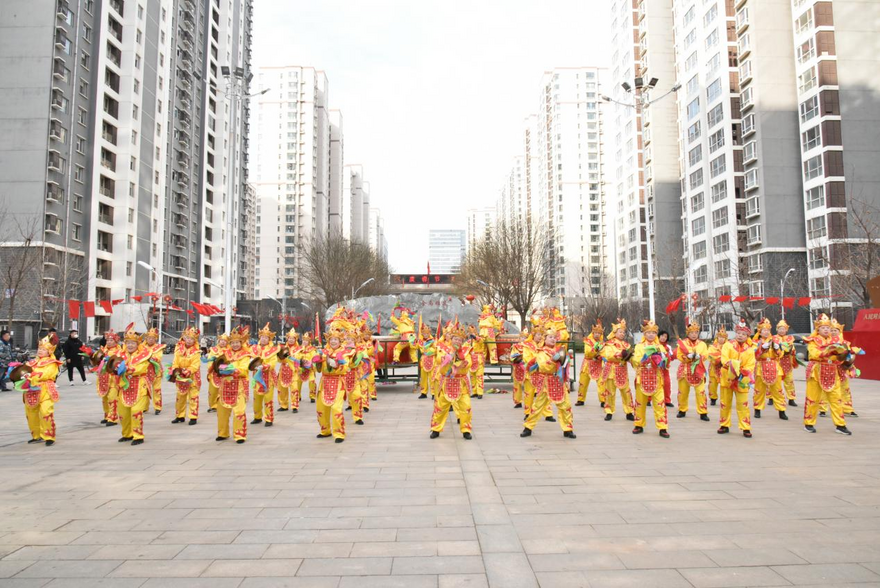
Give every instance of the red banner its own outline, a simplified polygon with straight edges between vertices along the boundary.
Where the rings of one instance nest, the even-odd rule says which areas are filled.
[[[666,307],[666,314],[670,314],[677,311],[680,307],[682,302],[681,298],[677,298],[669,303]]]
[[[809,306],[811,302],[811,298],[809,297],[802,297],[798,299],[798,306]]]
[[[719,302],[726,303],[732,302],[731,301],[733,296],[729,295],[723,295],[719,297]]]
[[[95,317],[95,303],[91,301],[84,301],[83,303],[84,317],[89,318]]]
[[[777,297],[768,297],[764,300],[767,304],[772,305],[779,304],[781,298]]]
[[[105,312],[109,314],[112,314],[113,310],[113,306],[111,301],[107,300],[100,300],[102,301],[98,301],[100,305]]]
[[[795,305],[795,298],[791,297],[786,297],[784,298],[783,299],[782,304],[785,308],[789,309],[793,309]]]

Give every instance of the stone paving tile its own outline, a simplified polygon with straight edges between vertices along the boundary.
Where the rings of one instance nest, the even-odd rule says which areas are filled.
[[[734,567],[730,568],[719,568],[685,569],[678,572],[683,576],[696,588],[725,588],[771,586],[779,586],[792,585],[785,578],[769,567]]]
[[[202,573],[202,577],[283,577],[294,576],[302,563],[303,559],[267,559],[263,560],[245,559],[216,560]]]
[[[482,574],[445,574],[439,576],[439,588],[489,588],[488,580],[486,576]]]
[[[205,571],[212,562],[208,560],[171,560],[164,561],[159,565],[152,561],[126,561],[108,575],[115,577],[150,578],[155,577],[184,578],[197,578]]]
[[[119,559],[114,561],[61,560],[53,561],[40,561],[17,574],[16,578],[103,578],[119,567],[123,562]]]
[[[108,545],[101,547],[86,559],[93,560],[167,560],[172,559],[180,553],[185,547],[184,545],[125,545],[121,546],[113,545]]]
[[[316,558],[304,560],[297,573],[300,576],[325,576],[329,574],[340,576],[353,576],[390,575],[392,570],[392,557],[372,557],[366,558],[326,559]]]
[[[437,556],[435,557],[394,557],[392,573],[398,575],[441,574],[452,570],[465,574],[482,573],[484,569],[483,560],[478,556]]]
[[[438,588],[438,577],[430,575],[420,575],[418,576],[382,576],[360,577],[343,577],[340,582],[339,588]]]
[[[861,565],[855,564],[841,563],[843,564],[825,564],[807,565],[775,566],[771,569],[791,583],[796,585],[815,584],[825,584],[830,585],[835,583],[880,582],[880,574],[874,572]]]

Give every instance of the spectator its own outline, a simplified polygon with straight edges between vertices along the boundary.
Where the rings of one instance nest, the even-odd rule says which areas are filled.
[[[9,364],[12,360],[12,348],[11,333],[7,330],[2,330],[0,333],[0,391],[10,391],[6,384],[6,372]]]
[[[88,384],[84,370],[83,359],[80,353],[80,349],[84,343],[78,337],[78,331],[71,330],[68,338],[63,344],[62,348],[66,363],[69,381],[70,385],[74,385],[74,369],[78,370],[84,385]]]

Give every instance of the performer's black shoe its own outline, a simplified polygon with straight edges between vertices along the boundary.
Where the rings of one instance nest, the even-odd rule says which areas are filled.
[[[529,429],[528,428],[524,428],[522,432],[520,433],[520,437],[528,437],[532,435],[532,431]]]
[[[364,425],[364,421],[362,419],[358,419],[354,421],[356,425]]]
[[[217,411],[217,409],[215,408],[209,408],[207,411],[207,413],[216,413]]]
[[[810,433],[815,433],[817,432],[814,426],[812,425],[805,425],[804,427],[805,431],[809,432]]]
[[[188,424],[189,426],[193,426],[197,424],[197,419],[190,419],[190,420]]]
[[[483,399],[483,395],[481,394],[477,396],[477,399],[481,399],[479,400]]]
[[[431,431],[430,436],[431,439],[435,439],[439,437],[440,435],[441,434],[437,431]]]
[[[278,408],[278,412],[285,412],[289,410],[288,408],[280,407]]]
[[[718,434],[725,434],[729,433],[729,427],[725,426],[721,426],[717,431]]]
[[[545,421],[552,422],[556,422],[556,418],[552,416],[547,416],[546,418],[545,416]]]
[[[856,414],[858,413],[852,412],[844,415],[847,417],[857,417],[860,415]]]
[[[523,421],[526,421],[527,420],[529,415],[527,413],[525,416],[524,414]]]
[[[134,439],[131,443],[132,446],[135,446],[140,445],[144,443],[144,439]]]
[[[635,426],[632,432],[634,434],[640,434],[644,432],[644,431],[643,427],[639,426]]]
[[[746,430],[744,431],[743,432],[743,436],[746,438],[752,438],[752,434],[750,430]]]
[[[45,446],[49,447],[55,444],[55,441],[53,440],[46,440],[45,442]],[[848,432],[847,432],[846,434],[852,434]]]
[[[245,443],[245,439],[238,439],[240,440],[236,440],[237,445],[238,444],[242,444]]]
[[[327,438],[331,436],[331,434],[323,434],[319,433],[317,436],[317,438]]]
[[[514,406],[515,410],[516,409],[522,408],[522,403],[516,403]]]
[[[44,439],[40,438],[36,438],[38,439],[32,439],[28,440],[28,444],[42,443]]]
[[[789,420],[789,419],[785,411],[779,411],[779,419],[784,420]]]
[[[659,432],[659,436],[663,437],[664,438],[668,438],[671,436],[670,435],[666,429],[661,429]]]
[[[717,402],[717,399],[710,399],[710,402],[711,406],[715,406]],[[671,406],[671,403],[668,403],[667,406]]]
[[[469,432],[464,432],[463,434],[463,438],[466,440],[471,440],[473,437],[471,433]]]
[[[100,424],[106,425],[108,421],[107,419],[104,419],[100,421]]]
[[[297,408],[293,408],[292,410],[291,408],[292,413],[298,413],[298,409]]]
[[[336,438],[335,441],[335,443],[339,444],[344,442],[344,438]]]
[[[797,407],[798,405],[794,399],[789,399],[788,401],[788,405],[793,407]]]
[[[228,439],[228,437],[227,437],[220,436],[216,437],[215,441],[223,441]]]
[[[758,419],[761,418],[761,410],[759,409],[755,409],[754,412],[754,418]]]
[[[351,411],[353,407],[349,406],[345,408],[345,411]]]
[[[611,421],[613,417],[613,414],[606,414],[604,418],[605,421]]]
[[[317,401],[314,398],[310,398],[310,403],[314,403]]]
[[[423,393],[417,398],[422,399],[428,398],[427,397],[427,395]]]
[[[820,411],[819,414],[820,417],[826,417],[827,415],[826,411]]]
[[[162,411],[161,410],[160,408],[159,410],[155,410],[154,414],[156,415],[160,415]]]
[[[601,408],[605,408],[605,402],[600,402],[600,406]]]
[[[256,419],[256,418],[252,420],[250,424],[258,424],[263,422],[262,419]]]
[[[369,407],[365,407],[363,408],[364,412],[368,413],[370,412],[370,408]]]
[[[108,421],[105,426],[108,427],[116,426],[119,424],[117,423],[118,422]]]
[[[575,404],[575,406],[584,406],[585,403],[582,401],[577,401]]]
[[[171,421],[172,424],[176,424],[185,422],[185,420],[186,419],[177,417]]]
[[[572,439],[576,439],[576,434],[572,431],[564,431],[562,435],[566,438]]]
[[[120,437],[122,438],[118,439],[118,442],[122,443],[123,442],[127,442],[132,441],[133,438],[131,437]]]
[[[264,424],[265,427],[269,427],[273,426],[273,422],[271,421],[266,421]]]
[[[845,425],[843,426],[837,426],[835,431],[841,434],[849,436],[853,434],[851,432]],[[47,445],[51,442],[47,441]]]
[[[685,418],[686,416],[686,412],[682,411],[678,411],[676,418]]]
[[[633,414],[631,413],[626,415],[626,420],[630,421],[634,421],[635,419]]]
[[[707,414],[701,414],[700,416],[700,420],[705,421],[710,421],[710,419]]]

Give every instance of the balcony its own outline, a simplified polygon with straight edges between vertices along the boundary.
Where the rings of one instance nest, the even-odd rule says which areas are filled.
[[[69,82],[70,76],[70,70],[65,66],[64,62],[60,57],[54,58],[53,71],[53,75],[55,78],[65,82]]]
[[[67,131],[62,125],[60,121],[56,119],[52,119],[50,122],[49,138],[53,140],[62,143],[66,143],[66,135]]]
[[[49,151],[48,166],[48,170],[60,173],[64,173],[66,166],[66,160],[62,158],[59,152],[52,150]]]
[[[189,204],[189,199],[187,195],[183,192],[175,191],[174,194],[174,200],[176,204],[180,206],[185,207]]]
[[[57,5],[56,12],[56,16],[58,20],[67,24],[72,24],[72,14],[66,1],[60,0]]]
[[[56,183],[52,181],[50,181],[47,186],[46,197],[48,201],[60,204],[63,204],[65,199],[65,190]]]
[[[736,15],[736,29],[737,33],[741,35],[750,25],[749,13],[749,9],[747,7],[738,11]]]
[[[112,8],[118,13],[120,17],[124,17],[124,7],[123,0],[110,0],[109,3]]]
[[[117,48],[112,45],[113,44],[107,43],[107,56],[108,60],[116,66],[121,68],[121,51]]]
[[[71,51],[71,43],[67,37],[66,33],[62,28],[58,27],[55,31],[55,41],[54,41],[56,49],[60,50],[69,55]]]
[[[185,188],[189,186],[190,180],[188,174],[179,171],[176,175],[176,182],[181,188]]]
[[[107,30],[110,35],[115,38],[118,42],[122,43],[123,35],[123,27],[118,21],[113,18],[113,16],[108,14]]]
[[[190,163],[189,155],[182,151],[175,151],[175,159],[178,165],[188,170]]]
[[[760,215],[760,203],[759,198],[756,197],[746,200],[746,213],[745,215],[747,219],[751,219]]]
[[[106,149],[102,148],[100,162],[102,166],[112,171],[116,172],[116,155]]]
[[[52,88],[52,96],[51,105],[52,109],[56,110],[60,112],[67,112],[69,102],[64,96],[62,91],[58,88]]]

